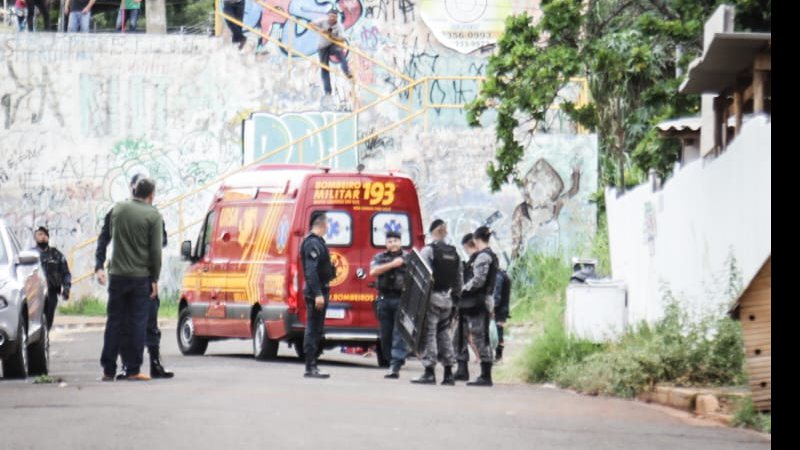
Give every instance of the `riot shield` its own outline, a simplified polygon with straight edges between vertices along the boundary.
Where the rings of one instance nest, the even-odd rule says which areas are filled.
[[[401,298],[395,326],[399,327],[402,337],[412,352],[419,353],[424,342],[425,321],[429,300],[429,296],[432,285],[432,271],[415,248],[406,259],[406,266],[405,285]]]

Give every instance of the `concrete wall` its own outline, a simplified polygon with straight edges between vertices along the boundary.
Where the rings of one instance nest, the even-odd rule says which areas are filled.
[[[276,140],[285,140],[341,117],[357,104],[365,104],[376,97],[361,88],[354,93],[346,79],[334,76],[334,106],[322,108],[319,69],[300,58],[290,58],[272,43],[264,55],[248,49],[241,52],[223,38],[188,36],[23,34],[0,34],[0,214],[11,223],[22,240],[32,244],[32,230],[43,223],[51,228],[51,242],[65,251],[98,234],[102,218],[113,203],[128,196],[127,182],[133,173],[145,172],[158,181],[157,202],[182,194],[276,147]],[[594,231],[594,216],[586,198],[596,187],[596,140],[590,136],[575,136],[574,127],[555,111],[548,122],[549,135],[529,141],[524,171],[543,159],[525,189],[507,186],[500,194],[489,195],[485,166],[493,157],[495,143],[491,115],[486,118],[487,129],[468,129],[461,110],[436,109],[410,124],[368,141],[336,161],[340,167],[354,167],[359,161],[374,169],[397,168],[411,173],[419,187],[426,221],[439,216],[452,220],[455,233],[465,232],[493,215],[501,238],[497,245],[510,256],[514,242],[535,245],[539,236],[551,236],[564,245]],[[411,2],[341,0],[336,3],[345,13],[349,41],[395,70],[413,78],[431,75],[483,75],[491,45],[463,54],[439,44]],[[303,161],[351,143],[405,116],[398,107],[386,102],[303,147]],[[466,80],[435,80],[399,100],[417,110],[425,103],[467,103],[477,95],[477,83]],[[533,197],[569,192],[575,164],[582,167],[578,192],[558,197],[558,216],[526,219],[515,242],[511,230],[515,210],[523,201],[526,188]],[[397,74],[353,54],[351,61],[358,80],[385,94],[404,84]],[[212,192],[211,188],[188,198],[180,204],[162,209],[169,229],[201,220]],[[196,237],[197,225],[184,233],[172,236],[163,278],[167,288],[176,286],[184,265],[176,258],[179,240]],[[92,270],[93,245],[77,253],[72,272],[79,274]],[[275,21],[267,28],[284,42],[295,42],[295,26]],[[528,201],[538,209],[548,208],[544,197]],[[293,0],[293,10],[303,11],[308,2]],[[301,148],[282,156],[299,160]],[[575,97],[575,89],[565,89],[565,97]]]
[[[739,287],[745,287],[771,254],[771,124],[768,117],[758,116],[745,123],[741,133],[721,156],[711,161],[701,159],[686,165],[665,182],[663,189],[654,191],[650,184],[641,185],[619,197],[614,189],[607,189],[606,196],[613,277],[627,282],[630,323],[642,320],[654,321],[663,315],[663,297],[667,288],[676,297],[685,302],[691,313],[706,312],[727,306],[732,299],[727,294],[731,278],[730,261],[735,260],[738,273],[732,275]]]

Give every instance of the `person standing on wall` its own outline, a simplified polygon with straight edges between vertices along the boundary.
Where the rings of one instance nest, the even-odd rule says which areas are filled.
[[[223,12],[239,22],[243,22],[245,6],[245,0],[223,0]],[[246,42],[246,38],[243,33],[242,26],[226,18],[225,21],[232,33],[232,43],[237,44],[240,51],[244,46]]]
[[[124,32],[127,31],[136,32],[139,14],[143,0],[121,0],[116,23],[116,31],[120,31]]]
[[[436,218],[431,224],[429,231],[433,241],[422,249],[420,256],[432,268],[433,281],[425,321],[425,342],[422,354],[422,361],[425,371],[423,375],[410,381],[419,384],[436,384],[435,370],[436,361],[441,361],[444,369],[442,385],[455,385],[452,370],[455,359],[453,348],[452,337],[449,332],[454,302],[453,297],[460,295],[463,281],[461,263],[456,248],[444,242],[447,235],[447,227],[444,221]]]
[[[64,13],[68,15],[68,32],[77,32],[88,33],[90,28],[91,18],[91,10],[96,0],[65,0],[64,5]]]
[[[489,246],[491,231],[487,226],[481,226],[473,233],[477,251],[473,254],[472,277],[465,283],[458,306],[460,314],[464,315],[469,325],[470,334],[473,338],[478,349],[481,363],[481,374],[475,381],[466,383],[469,386],[493,386],[491,371],[494,357],[489,338],[489,327],[491,315],[494,309],[493,304],[494,287],[498,268],[498,259]]]
[[[384,359],[390,361],[390,372],[383,378],[394,379],[399,378],[399,370],[404,364],[408,351],[399,329],[395,325],[405,278],[405,253],[402,248],[401,234],[396,231],[386,231],[386,251],[378,254],[373,258],[370,267],[370,276],[378,276],[377,285],[380,294],[376,301],[377,315],[380,326],[380,341]]]
[[[324,211],[314,211],[311,215],[309,224],[310,232],[301,243],[300,250],[305,282],[303,290],[306,309],[306,325],[303,345],[306,366],[304,376],[310,378],[329,378],[329,374],[320,371],[317,365],[326,312],[329,301],[330,288],[328,283],[335,278],[335,269],[331,261],[330,254],[324,239],[328,228],[327,217]]]
[[[45,303],[45,313],[48,331],[52,328],[56,308],[58,300],[58,294],[61,294],[65,301],[69,300],[71,285],[71,275],[66,258],[58,249],[49,245],[49,231],[45,226],[41,226],[34,232],[34,237],[37,244],[33,250],[39,251],[41,264],[44,270],[47,283],[47,297]]]
[[[29,33],[34,31],[35,15],[35,8],[38,8],[40,13],[43,18],[45,32],[50,30],[50,18],[48,4],[46,0],[27,0],[21,3],[27,4],[27,24]]]
[[[332,89],[329,69],[331,62],[331,56],[335,56],[339,61],[343,71],[349,79],[353,78],[349,68],[348,62],[343,48],[339,44],[345,43],[343,26],[338,22],[339,13],[335,9],[331,9],[326,16],[313,22],[313,26],[320,34],[318,46],[319,57],[321,64],[326,67],[321,67],[321,75],[325,97],[326,99],[332,95]]]
[[[104,342],[100,361],[103,368],[103,381],[114,381],[116,373],[116,360],[121,349],[124,353],[122,359],[126,367],[126,380],[146,381],[151,379],[139,371],[142,363],[149,306],[158,296],[158,283],[161,267],[161,255],[163,236],[163,218],[152,204],[155,194],[155,182],[148,178],[140,178],[133,189],[134,198],[114,204],[111,215],[111,230],[114,247],[109,270],[109,294]]]
[[[149,303],[146,333],[146,344],[150,360],[150,377],[155,378],[172,378],[174,373],[165,369],[162,364],[160,354],[160,346],[161,332],[158,326],[158,313],[160,305],[160,298],[156,295],[155,299]],[[97,247],[95,255],[96,262],[95,267],[95,275],[99,284],[106,285],[107,277],[104,269],[107,248],[112,239],[111,226],[112,208],[105,216],[102,229],[97,241]],[[124,348],[120,352],[123,359],[123,371],[117,375],[117,379],[123,379],[127,378],[126,362],[124,358],[128,353]],[[130,186],[133,198],[134,189],[138,181],[144,175],[136,174],[131,179]],[[163,235],[162,248],[167,246],[167,233],[164,225],[162,229]]]

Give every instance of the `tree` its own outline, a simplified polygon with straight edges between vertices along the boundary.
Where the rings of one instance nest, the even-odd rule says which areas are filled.
[[[573,77],[586,77],[593,102],[581,108],[567,101],[562,107],[575,122],[599,133],[601,182],[621,187],[638,182],[652,169],[665,177],[679,156],[677,143],[659,139],[654,126],[666,118],[699,112],[699,97],[678,94],[677,90],[682,78],[676,74],[676,68],[685,70],[689,62],[701,52],[703,24],[722,0],[542,0],[542,17],[536,25],[526,12],[507,18],[505,32],[498,42],[497,53],[489,58],[486,80],[479,95],[467,108],[467,118],[470,126],[480,126],[480,116],[491,107],[497,111],[496,132],[499,143],[495,160],[487,168],[493,192],[509,181],[521,181],[516,168],[525,150],[515,137],[522,121],[542,122],[564,84]],[[771,26],[771,0],[735,0],[739,29],[769,30]]]

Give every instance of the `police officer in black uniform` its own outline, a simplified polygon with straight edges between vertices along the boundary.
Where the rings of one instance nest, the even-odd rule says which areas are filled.
[[[57,295],[60,293],[65,301],[69,299],[71,284],[71,275],[66,258],[58,249],[49,246],[49,231],[45,226],[41,226],[34,232],[34,236],[37,246],[32,250],[39,250],[41,264],[44,270],[47,283],[47,297],[45,303],[45,312],[48,331],[52,328],[56,308],[58,300]]]
[[[468,344],[469,336],[469,327],[465,315],[459,313],[457,307],[454,313],[456,324],[453,339],[453,345],[456,356],[458,366],[453,378],[457,381],[469,381],[469,372],[468,368],[469,358]],[[472,266],[477,249],[474,239],[473,233],[468,233],[463,236],[461,241],[462,247],[468,258],[463,261],[463,277],[466,282],[472,278]]]
[[[160,344],[161,332],[158,326],[158,313],[160,305],[160,300],[157,295],[149,305],[146,333],[146,344],[150,360],[150,374],[152,378],[173,378],[175,374],[163,367],[160,356]],[[112,239],[111,224],[112,208],[105,216],[101,232],[98,237],[95,255],[96,262],[95,267],[95,275],[100,285],[105,285],[107,278],[104,268],[107,257],[107,248]],[[130,184],[131,191],[133,197],[133,191],[139,179],[145,176],[141,174],[135,174],[132,178]],[[164,224],[163,232],[162,247],[167,247],[167,232]],[[117,379],[126,379],[127,375],[123,362],[123,371],[117,375]],[[121,354],[125,354],[124,350]]]
[[[408,350],[401,336],[400,329],[395,327],[396,318],[404,285],[405,269],[405,253],[402,248],[401,234],[396,231],[386,231],[386,251],[378,254],[373,258],[370,268],[370,276],[377,276],[377,286],[380,294],[376,301],[377,315],[380,325],[380,335],[381,349],[385,360],[390,361],[390,372],[383,377],[390,379],[399,379],[399,369],[404,365]]]
[[[328,378],[330,375],[319,370],[317,366],[317,361],[327,307],[329,302],[329,282],[335,278],[335,269],[332,264],[329,252],[323,237],[327,232],[327,217],[324,211],[316,211],[311,214],[310,223],[310,232],[301,243],[300,251],[305,283],[303,291],[306,308],[306,324],[303,347],[306,361],[305,377],[314,378]]]

